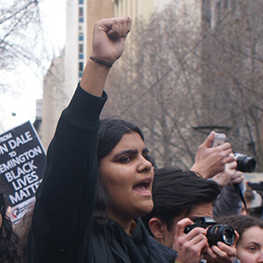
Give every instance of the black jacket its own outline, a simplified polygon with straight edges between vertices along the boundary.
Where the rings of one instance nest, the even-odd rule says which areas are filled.
[[[107,228],[102,231],[93,229],[93,214],[98,168],[96,155],[99,123],[99,116],[107,97],[105,93],[100,97],[93,96],[78,87],[69,105],[62,113],[53,139],[47,152],[47,157],[43,180],[36,194],[36,200],[27,247],[28,263],[53,263],[57,262],[66,263],[81,263],[132,262],[136,263],[145,262],[173,262],[176,256],[176,252],[161,245],[149,237],[140,221],[137,219],[137,227],[130,238],[116,223],[113,228]]]
[[[138,263],[149,262],[153,263],[162,262],[174,262],[178,252],[164,246],[149,236],[143,224],[140,219],[136,219],[137,226],[134,231],[130,236],[120,227],[116,224],[110,227],[105,228],[102,230],[94,230],[92,237],[92,251],[93,257],[90,262],[134,262]]]

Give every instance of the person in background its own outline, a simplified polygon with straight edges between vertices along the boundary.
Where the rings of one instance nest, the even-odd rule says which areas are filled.
[[[247,188],[249,193],[250,190],[253,196],[253,198],[249,201],[248,199],[247,206],[249,215],[262,219],[263,219],[263,182],[247,182]]]
[[[215,219],[218,217],[225,215],[238,214],[240,213],[242,206],[242,202],[239,196],[234,187],[234,184],[243,185],[242,183],[244,180],[244,174],[241,172],[236,170],[237,164],[234,155],[232,154],[232,150],[231,145],[227,142],[221,145],[215,147],[211,147],[212,144],[215,138],[215,133],[216,132],[212,131],[198,148],[195,158],[195,162],[191,168],[191,170],[201,175],[204,179],[213,180],[218,183],[222,190],[220,194],[215,201],[213,207],[213,215]]]
[[[237,252],[237,257],[241,263],[258,263],[263,262],[263,221],[257,218],[247,215],[240,215],[236,216],[231,216],[219,218],[218,221],[223,224],[228,224],[232,226],[239,234],[239,238],[236,244]]]
[[[244,181],[244,174],[241,172],[236,170],[237,164],[234,155],[232,154],[232,150],[231,145],[227,142],[221,145],[215,147],[211,147],[212,144],[215,138],[215,133],[216,132],[212,131],[198,148],[195,158],[195,161],[193,165],[190,169],[201,176],[205,179],[216,181],[222,190],[220,194],[217,197],[213,204],[213,215],[215,219],[220,216],[225,215],[239,214],[242,208],[242,202],[238,194],[233,185],[238,184],[243,186],[242,182]],[[154,168],[157,168],[155,160],[149,156],[146,158],[152,163]]]
[[[20,259],[19,263],[27,263],[26,254],[26,250],[28,234],[32,218],[33,208],[32,208],[27,212],[25,213],[21,220],[14,224],[14,228],[16,233],[19,237],[18,248],[19,246],[20,254]]]
[[[17,234],[16,234],[14,230],[13,225],[10,219],[10,218],[6,215],[7,209],[5,201],[4,196],[1,192],[0,195],[0,262],[11,263],[20,263],[20,251],[18,246],[19,238]]]
[[[220,192],[219,186],[216,182],[202,178],[192,171],[185,171],[175,168],[160,168],[155,170],[155,177],[152,190],[154,206],[153,210],[142,218],[145,225],[154,238],[165,246],[174,248],[179,254],[183,262],[194,263],[198,263],[202,260],[206,260],[210,263],[215,262],[238,262],[235,258],[236,249],[234,242],[230,247],[221,241],[211,247],[209,246],[205,228],[197,227],[192,230],[188,233],[183,232],[188,225],[193,224],[196,219],[202,217],[213,217],[213,213],[212,206]]]

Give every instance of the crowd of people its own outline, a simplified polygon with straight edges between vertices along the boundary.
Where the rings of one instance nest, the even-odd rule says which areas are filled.
[[[100,114],[108,98],[104,88],[110,69],[123,52],[126,37],[130,31],[132,20],[129,16],[108,19],[103,19],[95,23],[93,37],[93,50],[85,68],[82,78],[68,106],[61,114],[54,137],[48,149],[43,180],[36,194],[36,200],[33,211],[16,226],[13,226],[7,215],[3,196],[1,197],[0,262],[56,263],[129,262],[138,263],[149,262],[153,263],[178,262],[185,263],[214,262],[245,263],[263,262],[263,220],[249,213],[252,209],[254,197],[249,199],[248,190],[240,189],[250,207],[242,209],[243,203],[234,186],[244,181],[244,174],[236,169],[236,162],[229,142],[211,148],[216,133],[212,131],[198,149],[194,164],[188,172],[174,167],[157,167],[144,142],[143,132],[136,125],[121,119],[100,119]],[[230,236],[210,234],[211,225],[229,225]]]

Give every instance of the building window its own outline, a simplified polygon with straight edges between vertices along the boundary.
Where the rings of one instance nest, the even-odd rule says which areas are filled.
[[[79,54],[79,59],[84,59],[84,55],[83,54]]]
[[[79,7],[79,17],[83,17],[83,7]]]
[[[79,4],[84,4],[84,0],[79,0]]]
[[[83,26],[81,25],[79,25],[79,35],[83,35],[84,29],[83,31]]]
[[[79,17],[79,23],[83,23],[84,22],[84,18],[83,17]]]
[[[83,44],[79,44],[79,53],[84,53],[84,49]]]
[[[84,37],[83,36],[79,36],[79,41],[83,41],[84,39]]]
[[[82,78],[83,73],[81,72],[79,72],[79,78]]]
[[[84,63],[83,62],[79,62],[79,72],[82,72],[84,68]]]

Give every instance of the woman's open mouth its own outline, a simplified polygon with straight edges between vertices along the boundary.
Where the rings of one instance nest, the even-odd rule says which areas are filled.
[[[141,181],[133,187],[133,190],[141,195],[147,196],[151,196],[152,194],[150,188],[152,180],[153,179],[147,178]]]

